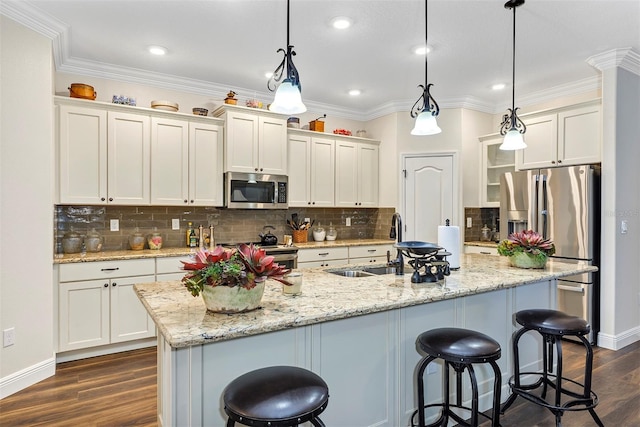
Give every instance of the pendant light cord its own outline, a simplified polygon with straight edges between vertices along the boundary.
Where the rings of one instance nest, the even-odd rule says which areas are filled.
[[[427,43],[428,41],[428,0],[425,0],[425,87],[427,87],[428,83],[428,53],[427,55],[428,47]]]
[[[516,108],[515,107],[515,77],[516,73],[515,72],[516,62],[515,58],[516,50],[515,46],[516,42],[516,5],[513,8],[513,21],[512,54],[512,109]]]
[[[287,49],[290,45],[290,30],[289,26],[290,18],[290,0],[287,0],[287,42],[286,40]]]

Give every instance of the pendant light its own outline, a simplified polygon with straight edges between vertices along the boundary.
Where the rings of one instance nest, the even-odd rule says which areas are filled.
[[[425,84],[417,86],[423,90],[422,94],[414,104],[411,110],[410,114],[412,118],[416,118],[415,125],[411,132],[412,135],[431,135],[440,133],[441,131],[437,124],[436,118],[439,113],[439,107],[437,103],[430,93],[430,87],[434,85],[428,83],[428,77],[427,73],[428,69],[426,48],[427,44],[428,30],[428,25],[427,0],[425,0]]]
[[[292,58],[296,54],[289,40],[290,2],[291,1],[287,0],[287,45],[286,50],[281,48],[276,52],[282,52],[284,56],[282,61],[276,69],[268,82],[267,86],[270,91],[276,91],[273,103],[270,104],[269,110],[278,113],[292,115],[306,112],[307,108],[302,101],[301,94],[301,86],[297,69],[293,63]],[[286,70],[286,75],[276,90],[276,83],[280,82]]]
[[[500,134],[504,136],[504,140],[498,149],[505,150],[516,150],[528,147],[524,141],[523,135],[526,131],[526,126],[517,115],[518,108],[515,107],[515,60],[516,14],[516,8],[524,4],[525,0],[509,0],[503,7],[513,10],[513,43],[512,66],[512,106],[504,116],[500,128]]]

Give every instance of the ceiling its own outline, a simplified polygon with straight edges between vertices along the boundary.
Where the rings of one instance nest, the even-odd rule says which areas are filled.
[[[2,0],[2,13],[52,38],[57,71],[135,82],[199,93],[220,101],[231,88],[243,99],[249,97],[271,100],[273,95],[267,91],[265,73],[274,70],[283,57],[276,50],[286,45],[286,2],[282,0],[19,0]],[[411,53],[413,48],[425,43],[424,0],[291,0],[290,40],[297,54],[294,59],[301,77],[304,101],[311,111],[331,110],[335,113],[369,115],[384,109],[408,110],[422,92],[416,86],[424,83],[424,58]],[[516,104],[556,87],[597,87],[599,72],[586,62],[589,57],[617,48],[632,48],[640,54],[640,0],[528,0],[517,9]],[[429,0],[428,44],[433,48],[428,57],[429,83],[433,83],[432,94],[442,107],[467,105],[482,111],[497,112],[511,103],[512,11],[504,8],[504,0]],[[354,22],[348,30],[336,30],[328,25],[335,16],[349,16]],[[150,44],[168,48],[168,54],[158,58],[145,51]],[[498,92],[490,88],[495,83],[507,83],[506,89]],[[356,97],[348,95],[349,89],[360,89],[362,93]]]

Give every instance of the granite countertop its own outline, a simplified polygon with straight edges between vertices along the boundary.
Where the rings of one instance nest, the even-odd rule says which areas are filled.
[[[465,241],[464,244],[466,246],[475,246],[482,247],[497,248],[498,243],[497,242],[487,241]]]
[[[195,252],[192,248],[182,247],[177,248],[163,248],[159,250],[153,250],[149,249],[141,250],[124,250],[106,251],[93,253],[61,254],[56,254],[52,263],[57,264],[121,260],[168,257],[177,256],[187,256]],[[393,244],[394,240],[372,239],[346,239],[342,240],[318,242],[311,241],[306,243],[296,243],[294,246],[300,249],[323,247],[341,247],[384,244]]]
[[[545,269],[529,270],[510,267],[506,257],[490,257],[474,254],[462,254],[461,259],[461,269],[454,271],[440,283],[428,283],[414,284],[410,281],[411,269],[407,266],[405,276],[383,275],[359,278],[349,278],[327,273],[324,268],[301,269],[303,276],[302,294],[297,296],[285,296],[282,292],[282,284],[273,280],[267,281],[261,308],[251,312],[231,315],[207,313],[202,297],[193,297],[178,281],[137,284],[133,287],[170,346],[177,348],[226,340],[388,310],[507,288],[585,272],[596,271],[597,268],[583,263],[571,264],[549,259]]]

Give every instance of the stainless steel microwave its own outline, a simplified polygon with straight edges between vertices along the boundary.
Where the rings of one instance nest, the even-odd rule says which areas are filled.
[[[226,208],[247,209],[286,209],[288,206],[288,176],[264,174],[250,173],[226,172],[225,177],[224,199]]]

